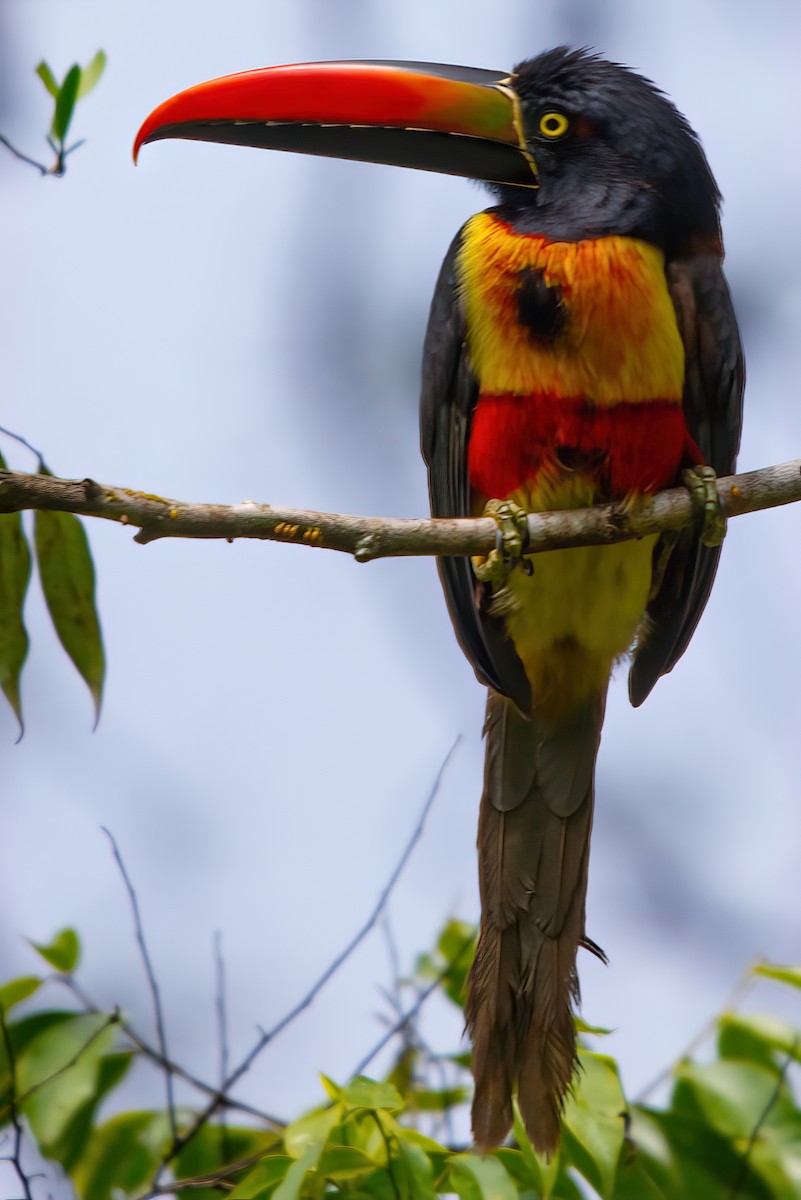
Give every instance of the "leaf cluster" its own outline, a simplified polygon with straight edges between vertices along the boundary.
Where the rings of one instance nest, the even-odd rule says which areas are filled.
[[[46,140],[55,155],[55,161],[49,167],[16,149],[5,136],[0,135],[0,144],[4,145],[20,160],[36,168],[41,175],[60,176],[66,171],[66,157],[81,145],[82,140],[67,147],[67,136],[77,103],[96,87],[106,67],[107,59],[104,50],[99,50],[84,68],[76,63],[71,66],[60,83],[46,60],[42,60],[36,68],[36,72],[53,101],[53,112]]]
[[[95,707],[95,720],[99,716],[105,670],[104,650],[95,600],[95,572],[86,534],[80,519],[67,512],[36,511],[33,520],[33,548],[45,602],[59,640],[81,676],[89,687]],[[20,513],[1,513],[0,521],[0,686],[19,723],[21,736],[23,728],[20,682],[29,647],[29,639],[24,620],[24,607],[31,575],[32,553]],[[51,473],[40,458],[39,473],[48,477]],[[0,469],[5,469],[5,461],[0,453]]]
[[[35,1006],[32,1001],[54,976],[29,975],[0,986],[0,1125],[24,1126],[44,1156],[62,1165],[80,1200],[110,1200],[188,1194],[200,1200],[317,1200],[338,1195],[358,1200],[431,1200],[446,1195],[468,1200],[578,1200],[592,1194],[607,1200],[791,1200],[801,1197],[801,1110],[788,1077],[788,1065],[801,1057],[798,1031],[777,1017],[726,1011],[716,1019],[711,1061],[684,1058],[672,1068],[672,1091],[664,1107],[627,1102],[614,1059],[582,1044],[577,1084],[565,1110],[561,1147],[550,1163],[536,1154],[517,1120],[511,1144],[483,1157],[449,1138],[437,1140],[430,1122],[456,1121],[465,1129],[463,1106],[469,1094],[468,1055],[432,1056],[414,1031],[406,1030],[391,1070],[383,1081],[358,1076],[341,1085],[323,1076],[321,1105],[281,1128],[207,1120],[187,1139],[195,1115],[189,1108],[177,1110],[177,1138],[168,1113],[161,1109],[105,1113],[110,1098],[126,1076],[137,1051],[118,1013]],[[460,1006],[466,926],[451,921],[405,985],[423,993],[433,973],[444,996]],[[74,930],[62,930],[49,944],[33,946],[58,977],[69,982],[79,963],[80,945]],[[758,966],[752,972],[801,989],[801,968]],[[433,1087],[428,1068],[435,1056],[452,1072],[447,1086]],[[607,1032],[580,1027],[582,1042]]]

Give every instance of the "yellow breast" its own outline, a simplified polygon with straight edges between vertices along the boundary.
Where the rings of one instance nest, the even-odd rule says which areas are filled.
[[[568,397],[585,397],[600,405],[657,398],[680,401],[683,392],[684,352],[666,282],[663,255],[658,249],[634,238],[607,237],[576,242],[551,242],[539,235],[521,235],[493,213],[480,213],[466,223],[456,270],[465,317],[470,361],[483,392],[524,395],[536,392]],[[547,286],[560,288],[567,320],[554,342],[537,341],[518,317],[517,299],[522,271],[540,271]]]

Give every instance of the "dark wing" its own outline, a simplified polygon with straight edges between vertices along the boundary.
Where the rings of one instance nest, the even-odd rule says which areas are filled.
[[[667,264],[667,280],[685,350],[684,411],[688,429],[708,463],[720,477],[733,473],[740,440],[744,378],[744,363],[739,333],[731,299],[718,256],[706,255]],[[686,649],[708,599],[718,565],[720,548],[702,547],[697,531],[687,530],[678,535],[657,593],[648,603],[650,631],[635,653],[629,677],[629,692],[632,703],[638,706],[647,696],[660,676],[671,671]]]
[[[471,517],[471,500],[467,466],[468,444],[473,413],[478,399],[478,383],[470,368],[465,343],[465,324],[457,293],[456,260],[461,242],[459,233],[446,254],[435,289],[424,345],[421,403],[421,448],[429,473],[429,489],[433,517]],[[481,682],[512,699],[523,712],[530,712],[530,689],[525,672],[501,621],[481,611],[479,590],[468,558],[439,558],[438,570],[457,639]]]

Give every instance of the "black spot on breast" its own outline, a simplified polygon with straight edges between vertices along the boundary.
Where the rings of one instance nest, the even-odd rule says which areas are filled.
[[[516,294],[519,320],[534,340],[547,343],[553,341],[564,328],[568,316],[563,301],[561,288],[546,283],[542,272],[533,268],[526,268],[518,273],[519,286]]]

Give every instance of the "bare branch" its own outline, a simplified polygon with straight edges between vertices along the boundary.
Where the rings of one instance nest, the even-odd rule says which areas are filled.
[[[120,1017],[119,1022],[120,1030],[129,1040],[136,1051],[155,1065],[162,1068],[171,1070],[174,1076],[180,1078],[194,1088],[208,1096],[220,1097],[220,1088],[204,1081],[173,1060],[165,1058],[158,1049],[141,1036],[124,1017]],[[220,1101],[220,1108],[244,1113],[264,1122],[276,1130],[284,1129],[285,1123],[281,1119],[226,1093]],[[52,979],[66,987],[79,1001],[85,1011],[94,1014],[100,1014],[103,1010],[97,1006],[71,976],[53,975]]]
[[[159,989],[147,947],[136,894],[114,837],[106,827],[101,827],[111,843],[112,850],[127,891],[134,920],[136,938],[138,943],[153,1003],[158,1046],[162,1057],[165,1077],[168,1115],[172,1137],[177,1139],[177,1126],[174,1095],[174,1080],[167,1049],[166,1034]]]
[[[303,998],[269,1030],[262,1030],[256,1043],[234,1071],[224,1080],[220,1090],[197,1115],[189,1127],[175,1139],[163,1158],[162,1167],[167,1166],[213,1116],[222,1105],[225,1093],[242,1077],[269,1043],[276,1037],[310,1005],[336,972],[351,955],[377,923],[399,878],[409,859],[422,833],[425,821],[436,798],[445,772],[461,740],[460,735],[451,747],[441,765],[414,829],[388,881],[385,885],[368,919],[347,945],[329,965]],[[162,1185],[158,1175],[152,1186],[155,1191]]]
[[[282,508],[247,500],[237,505],[191,504],[84,479],[79,481],[0,470],[0,513],[33,509],[63,511],[110,520],[139,528],[135,540],[141,544],[168,537],[227,539],[250,538],[313,546],[346,552],[363,562],[382,557],[416,555],[462,556],[488,553],[495,545],[498,525],[490,518],[437,519],[364,517]],[[604,545],[690,525],[696,517],[693,504],[685,488],[673,488],[650,498],[571,511],[529,515],[527,553],[584,545]],[[801,460],[796,460],[719,480],[718,491],[725,514],[732,517],[801,500]]]
[[[397,1034],[402,1033],[406,1026],[415,1020],[427,1000],[441,985],[452,968],[459,962],[475,940],[472,932],[465,940],[453,958],[437,975],[427,987],[420,992],[415,1002],[401,1017],[381,1038],[361,1061],[352,1072],[352,1076],[356,1077],[363,1074],[366,1069],[377,1055]]]

